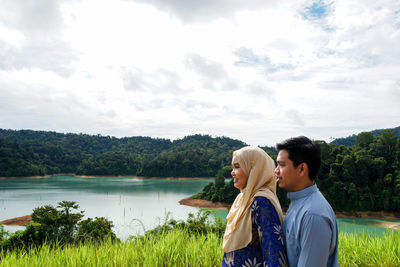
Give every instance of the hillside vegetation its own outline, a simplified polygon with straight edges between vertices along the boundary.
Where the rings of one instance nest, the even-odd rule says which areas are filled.
[[[319,142],[321,147],[322,163],[316,182],[320,190],[332,206],[335,211],[385,211],[400,212],[400,137],[397,137],[394,130],[382,130],[381,135],[374,137],[373,133],[369,132],[364,132],[357,135],[355,145],[351,147],[347,147],[343,145],[328,144],[322,141]],[[202,191],[192,197],[194,198],[232,203],[239,191],[233,187],[232,181],[226,183],[224,178],[229,177],[230,169],[229,165],[218,171],[214,182],[207,185]],[[288,207],[288,201],[285,191],[278,188],[277,193],[282,207]]]
[[[343,145],[349,147],[355,145],[357,136],[358,135],[354,134],[347,137],[337,138],[333,140],[330,144],[341,145]],[[400,126],[398,127],[392,128],[390,129],[377,129],[370,132],[371,133],[372,133],[374,137],[380,136],[382,131],[383,130],[394,130],[396,136],[400,136]]]
[[[60,173],[72,173],[84,175],[130,175],[167,177],[171,176],[180,177],[212,177],[223,166],[230,162],[232,151],[246,145],[244,142],[225,137],[212,137],[208,135],[192,135],[173,141],[166,139],[143,137],[135,137],[117,138],[108,136],[79,134],[65,134],[53,132],[22,130],[17,131],[0,129],[0,176],[7,177],[13,177],[46,175]]]
[[[243,142],[225,137],[212,137],[208,135],[192,135],[174,141],[144,137],[118,138],[98,135],[94,136],[79,134],[63,134],[51,132],[23,130],[19,131],[7,130],[0,130],[0,176],[6,177],[15,176],[30,176],[60,173],[72,173],[84,175],[128,175],[170,177],[216,177],[216,182],[208,185],[197,197],[214,201],[232,202],[237,194],[231,182],[225,183],[224,179],[230,177],[230,166],[232,151],[247,145]],[[395,134],[398,128],[382,130],[378,136],[372,132],[362,132],[356,136],[355,144],[349,147],[319,141],[322,152],[322,165],[316,181],[321,191],[336,211],[391,211],[400,212],[400,137]],[[288,201],[283,190],[278,190],[278,196],[283,207],[288,207]],[[268,147],[263,147],[275,160],[276,149]]]

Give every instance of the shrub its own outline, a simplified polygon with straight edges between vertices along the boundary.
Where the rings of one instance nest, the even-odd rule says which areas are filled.
[[[45,243],[51,246],[62,246],[73,243],[76,241],[80,242],[88,240],[93,241],[98,241],[106,239],[116,240],[116,236],[111,229],[113,226],[112,222],[104,218],[97,218],[93,219],[89,218],[79,223],[79,222],[84,215],[82,211],[72,212],[79,209],[79,205],[73,201],[61,201],[56,208],[50,205],[46,205],[34,209],[32,215],[32,222],[22,231],[18,231],[10,236],[8,239],[5,239],[6,235],[4,233],[3,227],[0,228],[0,239],[3,250],[26,249],[33,247],[39,247]]]
[[[213,211],[206,209],[200,209],[196,215],[189,213],[188,217],[186,222],[181,220],[177,221],[173,219],[169,219],[170,212],[168,213],[165,220],[163,224],[158,226],[152,230],[146,231],[145,236],[161,235],[166,232],[177,229],[181,230],[185,230],[188,234],[193,235],[211,233],[217,234],[218,236],[222,237],[227,223],[217,216],[210,217]]]
[[[109,239],[113,241],[117,240],[115,233],[112,231],[113,223],[109,220],[103,217],[95,217],[95,219],[89,218],[80,222],[79,222],[77,231],[75,235],[75,240],[78,242],[96,242],[103,241]]]
[[[4,230],[4,226],[0,223],[0,242],[4,240],[8,234],[8,232]]]

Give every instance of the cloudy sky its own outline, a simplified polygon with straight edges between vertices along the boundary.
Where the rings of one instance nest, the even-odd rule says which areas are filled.
[[[0,0],[0,129],[27,129],[117,136],[147,136],[174,139],[197,133],[231,137],[253,145],[271,145],[291,136],[304,135],[329,142],[333,138],[344,137],[361,131],[400,126],[400,2],[396,0],[337,0],[330,1],[258,0],[61,0]]]

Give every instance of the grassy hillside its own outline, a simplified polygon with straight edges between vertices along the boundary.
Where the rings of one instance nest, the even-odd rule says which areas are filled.
[[[47,266],[161,266],[221,266],[223,254],[222,247],[222,238],[212,233],[201,235],[190,235],[186,230],[176,230],[169,232],[165,232],[160,236],[153,236],[135,239],[127,242],[107,242],[99,244],[89,244],[62,248],[58,247],[52,248],[46,245],[37,251],[32,249],[27,251],[17,251],[6,253],[0,251],[0,267],[11,267],[18,266],[22,267]],[[382,237],[370,236],[365,234],[357,235],[339,233],[339,250],[338,257],[340,266],[382,266],[391,267],[400,266],[400,236],[398,232],[391,231]]]

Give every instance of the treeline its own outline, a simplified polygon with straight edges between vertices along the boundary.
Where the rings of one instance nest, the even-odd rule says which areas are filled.
[[[244,142],[225,137],[212,137],[208,135],[192,135],[173,141],[166,139],[143,137],[132,137],[118,138],[108,136],[49,132],[43,131],[21,130],[17,131],[0,129],[0,176],[5,177],[39,176],[60,173],[71,173],[83,175],[130,175],[167,177],[171,176],[180,177],[212,177],[223,166],[230,164],[232,151],[246,145]]]
[[[357,135],[355,145],[351,147],[332,145],[321,143],[322,155],[322,164],[320,172],[318,176],[317,183],[320,189],[333,206],[335,210],[341,210],[396,211],[400,211],[400,139],[394,130],[382,130],[380,136],[374,137],[373,133],[369,132],[363,132]]]
[[[336,211],[391,211],[400,212],[400,139],[394,130],[382,130],[380,135],[375,138],[373,132],[362,132],[356,136],[355,146],[347,147],[343,145],[328,144],[322,141],[319,142],[321,147],[322,165],[319,173],[316,182],[320,190]],[[209,184],[199,193],[192,197],[197,198],[232,203],[238,192],[233,186],[233,182],[225,182],[223,177],[228,177],[229,167],[225,167],[218,172],[214,183]],[[289,204],[285,191],[278,188],[277,193],[281,203],[282,207],[287,208]],[[271,156],[276,160],[276,154]]]
[[[144,163],[142,168],[139,173],[145,176],[159,176],[196,177],[213,177],[218,170],[223,166],[231,162],[232,152],[233,151],[246,145],[243,141],[235,140],[225,137],[219,137],[213,138],[207,135],[193,135],[173,142],[172,146],[159,154],[153,159]]]
[[[357,136],[358,135],[354,134],[347,137],[339,138],[334,139],[331,143],[331,144],[342,145],[349,147],[355,145]],[[371,133],[372,133],[374,137],[376,137],[380,136],[382,131],[385,130],[394,130],[396,135],[396,136],[400,136],[400,126],[397,127],[389,129],[377,129],[370,132]]]

